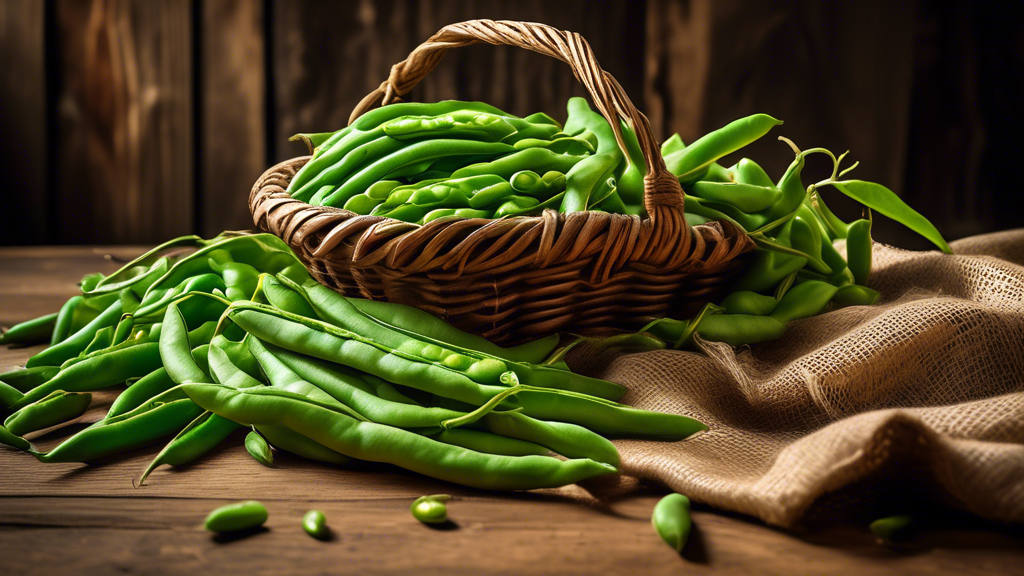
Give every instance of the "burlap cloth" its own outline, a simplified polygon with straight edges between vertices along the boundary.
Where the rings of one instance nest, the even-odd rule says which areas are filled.
[[[951,244],[956,255],[905,251],[876,243],[870,285],[883,295],[878,306],[845,308],[791,323],[783,338],[735,350],[721,343],[700,342],[702,352],[664,351],[622,355],[607,361],[583,352],[570,360],[575,368],[626,385],[630,390],[623,401],[638,407],[690,415],[710,425],[710,431],[681,442],[617,441],[626,475],[658,481],[698,502],[758,517],[768,523],[791,528],[830,495],[856,484],[867,495],[874,479],[911,479],[954,506],[992,520],[1024,522],[1024,229],[967,238]]]

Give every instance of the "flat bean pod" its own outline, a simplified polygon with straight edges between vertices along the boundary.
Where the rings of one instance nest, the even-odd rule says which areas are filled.
[[[613,467],[589,460],[561,460],[539,456],[509,457],[483,454],[441,443],[414,433],[369,422],[359,422],[339,412],[277,392],[281,396],[257,395],[251,391],[239,391],[217,385],[188,384],[182,388],[199,405],[237,421],[249,424],[282,424],[326,446],[349,456],[365,460],[390,463],[439,479],[485,489],[517,490],[560,486],[616,471]]]
[[[19,436],[66,422],[78,417],[85,413],[90,404],[92,395],[88,393],[72,393],[57,391],[43,399],[22,408],[7,418],[2,425],[13,434]]]

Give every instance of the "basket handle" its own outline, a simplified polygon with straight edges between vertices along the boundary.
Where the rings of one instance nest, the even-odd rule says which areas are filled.
[[[629,158],[622,136],[619,117],[636,132],[647,170],[644,182],[644,204],[653,221],[661,210],[683,211],[683,192],[678,180],[667,168],[647,118],[638,111],[617,81],[601,68],[588,43],[577,33],[559,30],[545,24],[512,21],[471,20],[446,26],[411,52],[407,59],[392,66],[389,77],[375,90],[360,101],[350,116],[350,124],[369,110],[398,101],[434,69],[449,49],[481,43],[515,46],[544,54],[569,64],[576,77],[587,89],[598,109],[611,125],[620,149]]]

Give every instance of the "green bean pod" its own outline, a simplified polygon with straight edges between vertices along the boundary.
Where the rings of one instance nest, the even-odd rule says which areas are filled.
[[[866,285],[871,271],[872,263],[872,241],[870,233],[871,227],[871,220],[861,219],[854,222],[848,227],[846,241],[848,266],[857,285]]]
[[[850,284],[839,288],[832,300],[837,306],[864,305],[872,305],[879,299],[880,295],[878,292],[870,288],[856,284]]]
[[[133,377],[144,376],[160,367],[160,355],[157,343],[146,343],[101,354],[84,360],[62,370],[50,380],[26,393],[24,397],[11,408],[17,409],[41,399],[57,390],[69,392],[80,392],[93,391],[117,385]]]
[[[429,436],[437,441],[484,453],[509,456],[546,455],[550,453],[549,449],[536,443],[478,430],[455,428],[441,431]]]
[[[735,121],[702,137],[679,151],[664,158],[668,170],[678,177],[683,184],[697,180],[708,167],[719,158],[736,151],[764,136],[773,127],[783,123],[765,114],[756,114]]]
[[[678,493],[673,493],[659,500],[654,509],[651,520],[653,527],[664,542],[678,552],[682,551],[685,546],[692,528],[692,522],[690,514],[690,502],[688,498]]]
[[[755,292],[743,290],[738,290],[730,293],[721,303],[721,307],[725,309],[725,313],[732,315],[739,314],[759,316],[767,316],[774,310],[778,302],[774,297],[759,294]]]
[[[437,139],[414,143],[402,149],[384,157],[361,169],[343,184],[317,202],[318,198],[314,195],[310,200],[311,203],[327,206],[343,206],[350,197],[363,191],[373,183],[384,178],[394,169],[409,164],[448,157],[481,154],[501,154],[511,152],[515,149],[506,144],[491,142],[482,142],[467,140]]]
[[[53,366],[36,366],[38,367],[19,369],[0,374],[0,382],[4,383],[21,392],[25,393],[34,388],[46,382],[59,372],[59,367]]]
[[[774,313],[770,316],[758,316],[742,314],[721,314],[708,316],[701,321],[694,332],[706,340],[724,342],[733,346],[737,346],[775,339],[779,337],[784,333],[786,328],[785,323],[774,317]]]
[[[130,412],[147,402],[177,385],[170,377],[162,366],[144,376],[132,384],[115,399],[108,411],[106,418],[112,418]]]
[[[728,204],[745,213],[751,214],[765,209],[772,205],[778,198],[781,192],[772,184],[767,186],[739,183],[726,183],[699,181],[690,186],[693,195],[707,201]]]
[[[440,479],[478,488],[512,490],[560,486],[598,475],[614,472],[615,468],[589,460],[560,460],[539,456],[508,457],[482,454],[438,442],[414,433],[369,422],[360,422],[340,413],[283,392],[265,389],[273,394],[256,394],[252,390],[240,391],[217,385],[189,384],[182,388],[200,406],[245,424],[281,424],[330,448],[347,455],[365,460],[390,463]]]
[[[780,301],[778,305],[772,313],[770,317],[784,324],[793,320],[812,316],[820,313],[828,304],[837,292],[838,288],[826,282],[816,281],[806,281],[792,287]]]
[[[244,304],[230,308],[228,313],[233,321],[257,338],[284,348],[326,360],[341,363],[396,383],[464,402],[474,406],[482,406],[507,388],[480,384],[461,373],[438,365],[418,362],[397,351],[386,352],[362,341],[354,334],[331,325],[276,311],[261,310],[258,305]],[[703,424],[679,415],[643,411],[597,397],[570,391],[528,386],[514,398],[509,398],[510,407],[522,406],[525,414],[543,420],[554,420],[578,424],[604,435],[625,435],[649,438],[668,438],[681,439],[706,428]]]
[[[264,505],[256,501],[250,500],[220,507],[211,512],[205,520],[204,525],[207,530],[222,533],[252,529],[262,525],[268,518],[268,511]]]
[[[758,250],[755,254],[753,259],[739,276],[732,289],[759,292],[769,291],[789,275],[803,268],[807,264],[808,258],[764,250]]]
[[[556,334],[513,347],[505,348],[492,343],[484,338],[461,331],[434,315],[414,307],[393,303],[346,297],[347,301],[361,313],[381,325],[401,333],[409,337],[427,339],[440,346],[455,349],[475,350],[508,362],[540,364],[556,347],[559,339]]]
[[[108,326],[115,326],[122,314],[122,303],[118,300],[112,303],[99,315],[86,325],[59,344],[52,346],[33,356],[27,361],[26,366],[30,368],[37,366],[59,366],[66,360],[80,354],[87,347],[94,337],[97,331]]]
[[[24,395],[23,393],[6,383],[0,382],[0,407],[5,407],[12,406],[18,403],[23,399]]]
[[[57,316],[51,338],[50,345],[53,346],[58,344],[67,338],[71,333],[71,328],[73,323],[75,310],[80,306],[84,298],[80,295],[76,295],[67,300],[61,308]]]
[[[38,453],[34,454],[41,462],[87,462],[147,445],[161,438],[175,433],[203,411],[188,397],[156,405],[147,409],[130,412],[115,419],[100,422],[75,434],[47,453]]]
[[[13,434],[19,436],[66,422],[78,417],[85,413],[90,404],[92,395],[88,393],[72,393],[58,391],[32,404],[25,406],[7,418],[2,425]]]
[[[274,448],[311,460],[321,462],[338,465],[349,464],[352,459],[282,425],[265,424],[254,426]]]
[[[775,184],[765,171],[755,162],[748,158],[743,158],[735,165],[727,170],[732,175],[735,182],[742,184],[747,184],[759,187],[767,187],[776,190],[775,197],[778,193]],[[758,209],[763,209],[768,207],[768,205]]]

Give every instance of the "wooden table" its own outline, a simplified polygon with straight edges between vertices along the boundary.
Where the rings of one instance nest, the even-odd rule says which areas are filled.
[[[506,494],[469,490],[382,465],[331,467],[277,453],[274,469],[261,466],[245,452],[239,435],[199,462],[180,469],[159,469],[141,489],[132,482],[159,449],[159,445],[113,458],[99,465],[43,464],[27,455],[0,447],[0,574],[41,573],[202,573],[244,569],[249,573],[480,573],[606,574],[610,573],[821,574],[935,574],[1024,573],[1024,539],[1019,529],[981,524],[955,525],[927,532],[897,551],[877,545],[862,524],[836,523],[793,534],[741,517],[697,506],[691,543],[680,557],[662,543],[649,525],[650,510],[665,490],[616,478],[595,486],[605,497],[598,499],[579,486],[526,493]],[[97,249],[84,247],[0,248],[0,324],[7,325],[53,311],[76,291],[75,282],[88,272],[116,270],[118,263],[104,255],[127,257],[140,253],[138,248]],[[265,530],[243,538],[220,540],[200,528],[207,511],[230,501],[250,498],[264,501],[271,514]],[[434,530],[413,520],[407,508],[416,496],[445,492],[457,497],[448,507],[453,524]],[[301,515],[312,507],[324,511],[335,536],[328,542],[315,541],[300,530]],[[16,367],[41,348],[12,349],[0,348],[0,372]],[[115,393],[96,394],[97,406],[70,427],[77,429],[99,418]],[[35,442],[47,448],[65,433],[46,433]]]

